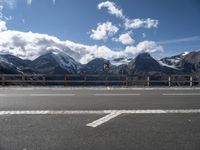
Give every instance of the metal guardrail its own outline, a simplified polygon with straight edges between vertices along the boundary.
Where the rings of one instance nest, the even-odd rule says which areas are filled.
[[[169,75],[171,76],[163,75],[132,75],[100,74],[102,75],[94,74],[78,74],[50,75],[34,75],[26,74],[28,75],[23,74],[11,75],[5,74],[1,74],[0,77],[0,85],[4,86],[9,85],[44,85],[42,86],[51,85],[61,85],[68,86],[75,85],[79,86],[82,85],[86,86],[93,85],[113,86],[117,85],[122,86],[154,86],[158,85],[161,86],[199,86],[200,84],[200,76],[196,75],[190,76],[192,75]]]

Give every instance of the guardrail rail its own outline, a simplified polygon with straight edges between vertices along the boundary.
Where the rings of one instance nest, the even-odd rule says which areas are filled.
[[[129,75],[109,74],[66,74],[58,75],[60,74],[54,75],[38,75],[40,74],[35,75],[25,74],[14,74],[10,75],[6,74],[1,74],[0,77],[0,85],[4,86],[11,85],[40,85],[44,86],[51,85],[77,86],[199,86],[200,84],[200,76],[198,75]]]

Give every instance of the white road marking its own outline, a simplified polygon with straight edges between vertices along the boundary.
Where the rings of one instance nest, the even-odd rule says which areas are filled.
[[[7,95],[5,94],[0,94],[0,97],[5,97]]]
[[[122,94],[115,93],[111,94],[94,94],[94,96],[140,96],[142,94]]]
[[[75,115],[86,114],[84,115],[93,114],[105,114],[105,111],[98,111],[92,110],[94,111],[80,110],[81,111],[77,110],[25,110],[19,111],[21,110],[17,110],[15,111],[0,111],[0,116],[9,115]]]
[[[167,110],[161,109],[158,109],[154,110],[106,110],[103,112],[108,113],[118,112],[122,114],[170,114],[170,113],[174,114],[178,114],[191,113],[200,113],[200,109],[181,109]]]
[[[168,110],[160,109],[150,110],[152,109],[148,110],[22,110],[4,111],[0,111],[0,115],[2,116],[3,115],[62,115],[85,114],[85,115],[90,114],[114,114],[118,113],[123,114],[158,114],[179,113],[200,113],[200,109],[175,109],[170,110],[169,108]]]
[[[86,125],[86,126],[90,127],[94,127],[94,128],[105,123],[114,118],[117,117],[122,114],[185,114],[200,113],[200,109],[181,109],[167,110],[159,109],[157,110],[27,110],[9,111],[0,111],[0,116],[9,115],[89,115],[93,114],[100,115],[107,114],[106,116]]]
[[[30,94],[30,96],[31,96],[35,97],[33,96],[38,97],[45,97],[58,96],[56,97],[63,96],[75,96],[75,94]]]
[[[200,93],[165,93],[161,95],[165,96],[199,96],[200,94]]]
[[[107,90],[108,88],[108,87],[66,87],[60,86],[46,87],[42,86],[44,87],[37,86],[39,87],[33,86],[35,87],[27,87],[14,86],[10,87],[0,87],[0,90],[11,90],[9,89],[14,90],[57,90],[55,91],[64,90],[91,90],[96,91]],[[109,86],[109,90],[114,90],[112,91],[119,90],[134,90],[132,91],[136,90],[140,90],[138,91],[143,90],[141,91],[148,90],[200,90],[200,87],[155,87],[157,88],[151,87],[141,87],[143,88],[137,87],[110,87]]]
[[[116,117],[120,115],[122,113],[115,111],[117,112],[113,112],[95,121],[86,125],[86,126],[95,128],[96,127],[101,125]]]

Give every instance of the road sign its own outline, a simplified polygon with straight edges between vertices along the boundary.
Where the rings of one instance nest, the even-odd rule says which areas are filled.
[[[108,63],[104,63],[103,68],[104,72],[108,73],[110,69],[110,64]]]

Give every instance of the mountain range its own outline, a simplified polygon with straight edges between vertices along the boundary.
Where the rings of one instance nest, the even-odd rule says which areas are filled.
[[[77,62],[71,57],[65,53],[59,52],[49,52],[39,57],[32,61],[30,60],[24,60],[12,55],[6,54],[0,54],[0,74],[76,74],[80,73],[95,74],[104,74],[103,66],[105,63],[110,64],[110,69],[109,73],[120,74],[152,74],[156,73],[167,74],[187,74],[200,73],[200,51],[195,51],[188,53],[183,53],[175,56],[167,57],[157,60],[148,53],[142,53],[132,59],[119,58],[111,61],[101,58],[97,58],[84,65]]]

